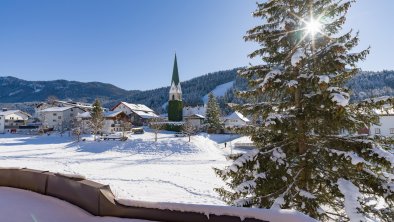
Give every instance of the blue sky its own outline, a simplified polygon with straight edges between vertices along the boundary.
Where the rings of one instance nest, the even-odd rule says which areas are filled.
[[[149,89],[169,85],[172,72],[174,52],[177,52],[181,82],[208,73],[247,65],[250,61],[246,55],[257,46],[252,43],[245,43],[242,38],[246,31],[259,22],[250,15],[255,8],[255,0],[94,0],[0,0],[0,77],[9,75],[28,80],[47,80],[62,79],[82,81],[99,81],[113,84],[124,89]],[[394,19],[394,0],[360,0],[351,8],[346,27],[360,31],[361,43],[359,49],[371,46],[371,53],[365,62],[360,63],[360,67],[365,70],[373,70],[394,69],[394,31],[392,23]]]

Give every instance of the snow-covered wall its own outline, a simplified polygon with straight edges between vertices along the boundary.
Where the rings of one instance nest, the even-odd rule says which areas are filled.
[[[306,222],[315,220],[297,211],[287,210],[257,209],[233,207],[183,204],[171,203],[155,203],[143,201],[123,200],[115,200],[114,196],[109,187],[109,186],[86,180],[82,177],[77,175],[66,175],[56,174],[45,171],[40,171],[27,169],[5,168],[0,168],[0,186],[10,187],[28,190],[61,199],[78,206],[96,216],[107,216],[127,218],[133,218],[157,221],[178,222],[184,221],[193,222],[254,222],[271,221],[269,222],[283,221]]]

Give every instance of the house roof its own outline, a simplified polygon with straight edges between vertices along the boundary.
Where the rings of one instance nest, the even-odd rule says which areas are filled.
[[[8,110],[6,111],[0,111],[0,115],[5,116],[16,113],[18,113],[18,112],[25,115],[29,117],[31,117],[31,115],[27,113],[20,110]]]
[[[142,111],[136,110],[134,111],[133,109],[133,112],[137,114],[139,116],[145,119],[148,119],[160,117],[157,115],[152,111],[151,112],[147,111]]]
[[[103,113],[104,117],[109,117],[107,118],[115,117],[124,112],[122,111],[108,111]]]
[[[122,111],[106,111],[108,112],[103,112],[103,116],[106,118],[112,118],[117,116],[122,113],[124,112]],[[77,114],[77,117],[80,118],[90,118],[91,116],[90,112],[83,112],[85,113],[81,113]]]
[[[190,116],[194,114],[199,114],[197,115],[205,116],[206,114],[206,107],[204,106],[189,107],[191,106],[187,107],[184,107],[183,110],[183,115],[186,116]]]
[[[249,122],[250,120],[237,111],[236,111],[231,114],[223,118],[227,120],[228,119],[240,119],[244,121],[245,122]]]
[[[205,116],[198,114],[194,114],[190,115],[184,118],[192,118],[205,119]]]
[[[141,111],[154,112],[154,111],[145,105],[141,104],[135,104],[124,102],[120,102],[110,110],[113,110],[121,104],[122,104],[129,108],[130,110],[135,111]]]
[[[377,115],[384,116],[393,116],[394,114],[394,108],[391,108],[387,109],[374,109],[374,111]]]
[[[69,106],[67,107],[52,107],[41,110],[41,112],[62,112],[69,109],[74,108],[78,108],[76,107]]]

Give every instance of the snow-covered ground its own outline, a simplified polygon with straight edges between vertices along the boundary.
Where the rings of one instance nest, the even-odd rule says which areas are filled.
[[[224,96],[226,92],[232,88],[234,84],[235,81],[231,81],[231,82],[226,83],[216,86],[211,92],[215,97]],[[208,94],[203,97],[203,102],[206,104],[208,101]]]
[[[80,174],[89,179],[110,185],[116,197],[120,198],[152,201],[221,205],[225,204],[223,203],[213,189],[223,185],[223,181],[214,174],[213,167],[222,168],[230,164],[225,156],[231,152],[231,141],[239,137],[235,135],[212,135],[202,134],[193,136],[189,144],[187,137],[179,138],[175,137],[173,133],[167,132],[160,133],[158,142],[154,143],[154,135],[151,131],[141,135],[130,135],[130,139],[126,142],[116,141],[106,141],[94,142],[90,136],[87,141],[75,142],[70,137],[57,135],[31,136],[0,134],[0,167],[22,167],[71,174]],[[224,142],[227,142],[227,148],[224,148]]]
[[[24,190],[5,187],[0,187],[0,214],[1,221],[14,222],[71,222],[69,221],[78,222],[143,222],[147,220],[129,219],[125,219],[110,217],[96,217],[81,209],[73,205],[59,199]]]

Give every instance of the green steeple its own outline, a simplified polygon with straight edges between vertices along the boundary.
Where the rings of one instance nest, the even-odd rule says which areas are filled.
[[[173,71],[171,85],[173,81],[175,84],[176,85],[180,84],[179,83],[179,76],[177,62],[177,58],[175,53],[175,57]]]

